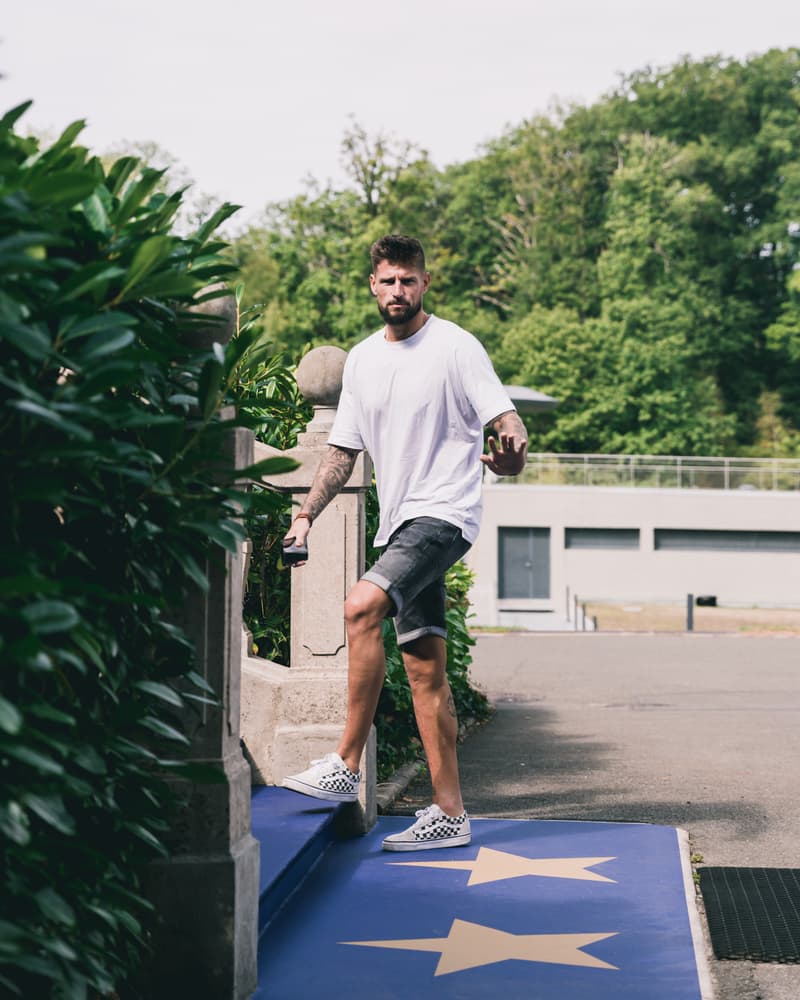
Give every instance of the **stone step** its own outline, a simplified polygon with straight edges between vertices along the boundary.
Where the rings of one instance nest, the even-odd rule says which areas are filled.
[[[334,839],[334,821],[342,805],[313,800],[284,788],[260,786],[253,789],[251,800],[251,814],[252,832],[260,846],[259,910],[258,926],[260,937],[283,905],[320,860]]]

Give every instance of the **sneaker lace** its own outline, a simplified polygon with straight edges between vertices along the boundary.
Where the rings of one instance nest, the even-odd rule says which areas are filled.
[[[435,812],[435,805],[430,805],[426,807],[415,812],[415,816],[419,818],[428,818],[432,816]]]
[[[352,772],[336,753],[329,753],[320,759],[311,759],[311,766],[315,766],[321,764],[334,764],[339,769],[344,768],[348,774],[354,774],[357,778],[361,772]]]
[[[329,753],[321,758],[316,759],[312,759],[311,764],[312,766],[324,763],[332,762],[339,763],[338,757],[333,753]]]

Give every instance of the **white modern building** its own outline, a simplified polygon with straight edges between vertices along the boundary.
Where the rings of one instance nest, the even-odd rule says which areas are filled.
[[[475,625],[535,627],[543,614],[563,618],[576,601],[681,602],[687,594],[715,596],[720,604],[800,607],[800,460],[541,454],[531,456],[522,476],[501,480],[487,474],[484,485],[484,507],[481,534],[466,560],[477,576],[470,597]]]

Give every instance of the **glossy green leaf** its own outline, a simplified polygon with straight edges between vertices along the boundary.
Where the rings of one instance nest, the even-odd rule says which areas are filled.
[[[198,402],[203,418],[207,419],[213,413],[219,402],[219,392],[223,375],[223,367],[217,360],[213,359],[206,362],[202,370],[198,387]]]
[[[138,285],[150,272],[167,258],[171,249],[175,243],[174,238],[167,236],[153,236],[142,243],[138,248],[130,266],[125,274],[122,288],[116,297],[116,301],[122,301],[130,291]]]
[[[65,808],[63,800],[60,796],[45,796],[28,793],[23,796],[23,804],[45,822],[63,834],[70,835],[75,832],[75,822]]]
[[[189,530],[200,534],[218,544],[228,551],[233,553],[237,552],[244,538],[241,528],[237,528],[233,524],[204,522],[200,522],[187,526]]]
[[[144,278],[137,288],[138,295],[144,297],[171,299],[184,299],[189,297],[197,290],[199,283],[197,278],[189,273],[177,273],[173,271],[167,271]]]
[[[127,182],[140,166],[140,162],[137,158],[130,156],[124,156],[116,160],[108,172],[107,180],[108,190],[112,196],[116,196]]]
[[[45,950],[55,955],[59,958],[68,961],[73,961],[77,958],[77,954],[73,948],[63,939],[55,937],[46,937],[41,942],[41,947]]]
[[[60,978],[61,971],[60,966],[55,962],[45,957],[30,954],[28,955],[22,955],[15,959],[14,965],[26,971],[53,980]]]
[[[55,428],[68,436],[73,436],[84,441],[90,441],[94,438],[92,432],[80,425],[63,417],[57,410],[48,408],[29,400],[12,400],[8,405],[14,409],[49,425]]]
[[[240,206],[226,202],[217,209],[201,226],[198,230],[195,237],[199,242],[203,242],[225,221],[242,208]]]
[[[51,757],[34,750],[28,746],[12,744],[6,748],[5,752],[19,761],[28,765],[43,774],[50,774],[59,775],[63,773],[63,767]]]
[[[98,232],[103,234],[107,234],[111,232],[111,225],[106,207],[102,198],[95,190],[82,204],[83,212],[92,228]]]
[[[122,310],[107,310],[91,315],[79,321],[71,322],[60,334],[61,343],[67,344],[76,339],[101,332],[118,332],[136,328],[140,324],[137,318]]]
[[[36,361],[45,360],[52,350],[52,341],[46,332],[39,327],[0,319],[0,338],[7,341],[30,358]]]
[[[299,463],[294,459],[288,456],[275,456],[262,460],[238,471],[240,478],[259,479],[272,475],[277,475],[292,471],[298,467]]]
[[[69,630],[79,623],[80,617],[74,607],[66,602],[55,600],[42,600],[26,605],[21,612],[21,616],[36,633],[47,634]]]
[[[43,157],[52,158],[54,154],[72,145],[77,137],[85,130],[87,123],[85,119],[77,119],[66,126],[55,142],[44,150]]]
[[[213,688],[204,677],[195,671],[189,671],[186,676],[195,686],[215,696],[215,692]]]
[[[90,745],[83,745],[73,752],[72,758],[75,763],[84,770],[96,775],[101,775],[107,773],[108,769],[103,759],[97,750]]]
[[[116,914],[118,921],[122,924],[135,936],[140,936],[142,931],[141,925],[132,915],[128,910],[119,910]]]
[[[190,742],[184,734],[162,720],[153,716],[147,716],[141,720],[140,724],[159,736],[188,746]]]
[[[107,909],[97,905],[87,903],[86,908],[89,912],[93,913],[113,929],[115,929],[118,925],[118,921],[114,914]]]
[[[7,976],[0,973],[0,986],[7,991],[7,995],[10,997],[22,997],[23,993],[22,988],[13,983]]]
[[[81,381],[78,392],[81,398],[90,398],[96,395],[104,393],[111,388],[121,388],[130,384],[140,371],[140,367],[135,360],[119,360],[113,357],[99,367],[92,366],[91,375]],[[131,428],[131,422],[126,425]]]
[[[168,852],[163,843],[150,831],[138,823],[130,823],[125,826],[144,842],[162,856],[167,856]]]
[[[253,346],[259,339],[261,335],[260,331],[254,328],[241,332],[230,341],[226,346],[224,356],[225,373],[227,377],[241,361],[244,356]]]
[[[27,845],[31,839],[29,822],[26,812],[18,802],[12,800],[6,803],[0,803],[0,832],[12,842],[21,846]]]
[[[159,682],[145,680],[136,682],[136,688],[149,694],[163,701],[168,704],[178,707],[183,707],[184,702],[175,690],[164,684]]]
[[[112,221],[114,225],[119,226],[128,221],[137,211],[141,210],[146,199],[152,192],[161,180],[165,172],[164,170],[155,170],[151,168],[144,168],[142,172],[140,178],[129,185],[124,194],[120,204],[113,214]]]
[[[65,170],[54,173],[47,173],[40,176],[33,177],[26,186],[26,193],[34,200],[52,207],[66,207],[78,204],[90,195],[95,189],[97,185],[96,179],[89,173],[82,171],[73,171]]]
[[[82,268],[65,281],[61,287],[57,300],[62,303],[71,302],[88,293],[103,296],[109,283],[122,277],[125,272],[120,266],[101,260]]]
[[[15,705],[1,695],[0,696],[0,730],[10,735],[14,735],[20,731],[23,719],[21,714]]]
[[[78,363],[84,368],[94,361],[107,355],[112,354],[127,347],[135,341],[135,334],[129,330],[115,330],[101,331],[93,335],[77,356]]]
[[[38,702],[31,705],[28,710],[32,716],[61,724],[70,728],[74,728],[76,724],[76,720],[75,716],[64,711],[51,704],[42,702]]]
[[[27,100],[6,112],[0,119],[0,133],[4,132],[8,132],[33,104],[33,100]]]

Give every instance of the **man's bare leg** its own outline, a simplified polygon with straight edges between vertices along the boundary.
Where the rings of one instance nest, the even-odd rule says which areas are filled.
[[[433,789],[433,800],[447,815],[458,816],[464,811],[460,787],[456,747],[457,743],[458,725],[454,701],[446,675],[446,644],[444,639],[435,635],[424,635],[403,647],[403,658],[410,685],[417,723],[428,762]]]
[[[382,624],[393,603],[382,589],[369,581],[361,580],[353,587],[345,603],[345,617],[349,651],[348,678],[348,704],[346,724],[337,752],[351,771],[358,771],[363,750],[368,738],[385,677],[385,656],[382,635]]]

